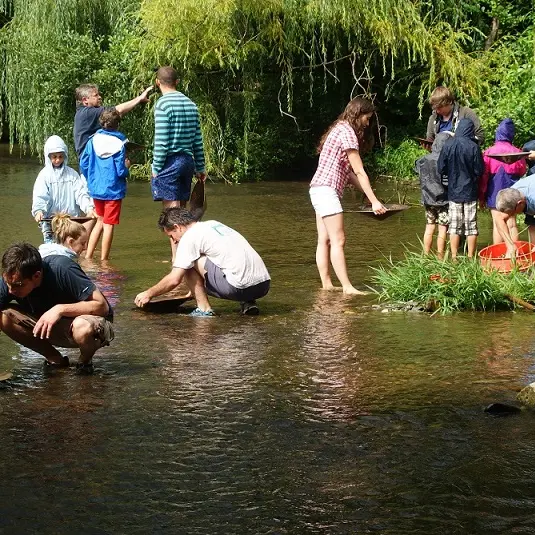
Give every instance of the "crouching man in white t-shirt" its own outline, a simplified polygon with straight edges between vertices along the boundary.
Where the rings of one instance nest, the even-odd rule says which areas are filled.
[[[242,235],[218,221],[198,222],[191,213],[181,207],[172,207],[164,210],[159,219],[159,226],[177,245],[176,253],[171,272],[152,287],[136,296],[135,303],[138,307],[142,307],[152,299],[174,289],[184,280],[196,299],[197,307],[190,315],[198,317],[209,317],[215,315],[208,300],[208,295],[223,299],[241,302],[242,315],[257,315],[259,311],[256,300],[266,295],[270,287],[270,276],[262,259]]]

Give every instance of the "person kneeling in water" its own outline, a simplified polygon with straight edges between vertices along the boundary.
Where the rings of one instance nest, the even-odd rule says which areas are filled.
[[[262,259],[241,234],[217,221],[199,222],[191,212],[179,207],[172,207],[164,210],[159,219],[159,228],[178,245],[172,271],[154,286],[136,296],[135,303],[138,307],[143,307],[153,298],[166,293],[177,287],[184,279],[197,302],[197,307],[190,315],[196,317],[209,317],[215,315],[208,300],[208,295],[219,298],[240,302],[242,315],[257,315],[259,311],[256,300],[266,295],[270,287],[270,276]]]

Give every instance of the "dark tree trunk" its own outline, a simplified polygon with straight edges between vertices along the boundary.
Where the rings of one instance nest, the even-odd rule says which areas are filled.
[[[496,40],[498,34],[499,26],[499,21],[495,16],[492,20],[491,29],[489,34],[485,42],[485,45],[484,50],[486,51],[490,49]]]

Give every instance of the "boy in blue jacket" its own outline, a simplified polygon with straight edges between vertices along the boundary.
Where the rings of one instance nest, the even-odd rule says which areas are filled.
[[[108,260],[112,243],[115,225],[119,224],[122,200],[126,193],[126,182],[129,172],[130,163],[126,156],[126,136],[118,131],[120,115],[115,109],[104,110],[99,120],[102,127],[89,139],[80,158],[80,171],[86,178],[90,195],[94,199],[95,209],[98,219],[94,229],[90,236],[86,255],[86,259],[91,259],[102,234],[101,260]]]
[[[438,158],[437,167],[439,174],[448,178],[449,224],[451,256],[455,261],[460,244],[461,236],[465,236],[468,248],[468,257],[473,257],[476,251],[478,230],[477,225],[477,212],[478,186],[479,180],[484,170],[484,164],[481,150],[475,139],[475,125],[470,119],[460,119],[454,136],[446,141]]]

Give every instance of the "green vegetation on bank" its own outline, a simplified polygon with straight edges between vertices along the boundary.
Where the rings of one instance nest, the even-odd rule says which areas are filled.
[[[516,297],[528,302],[535,302],[535,286],[533,282],[533,272],[522,272],[514,271],[508,274],[502,274],[495,270],[485,270],[477,260],[461,259],[455,263],[439,260],[435,257],[408,252],[403,260],[396,262],[390,260],[374,270],[373,283],[379,288],[377,292],[381,301],[392,303],[400,303],[415,302],[429,309],[445,314],[461,310],[474,311],[487,311],[515,309],[517,305],[508,296]]]
[[[87,81],[99,84],[107,105],[128,100],[153,81],[155,67],[172,63],[180,72],[180,86],[200,107],[210,175],[231,181],[263,179],[279,168],[295,168],[313,156],[319,137],[353,95],[364,94],[374,97],[379,104],[379,118],[385,129],[405,130],[398,143],[389,143],[374,155],[373,173],[409,179],[417,146],[409,136],[425,134],[426,98],[435,85],[443,83],[452,88],[462,102],[477,108],[489,133],[506,114],[516,121],[520,140],[535,135],[530,113],[534,99],[534,28],[531,0],[462,0],[385,0],[377,3],[364,0],[93,0],[0,0],[0,41],[3,53],[0,83],[2,118],[8,126],[10,139],[29,146],[32,151],[40,153],[44,139],[55,132],[71,144],[75,86]],[[121,127],[129,137],[150,147],[154,130],[150,107],[136,110],[126,117]],[[417,122],[421,109],[424,121]]]

